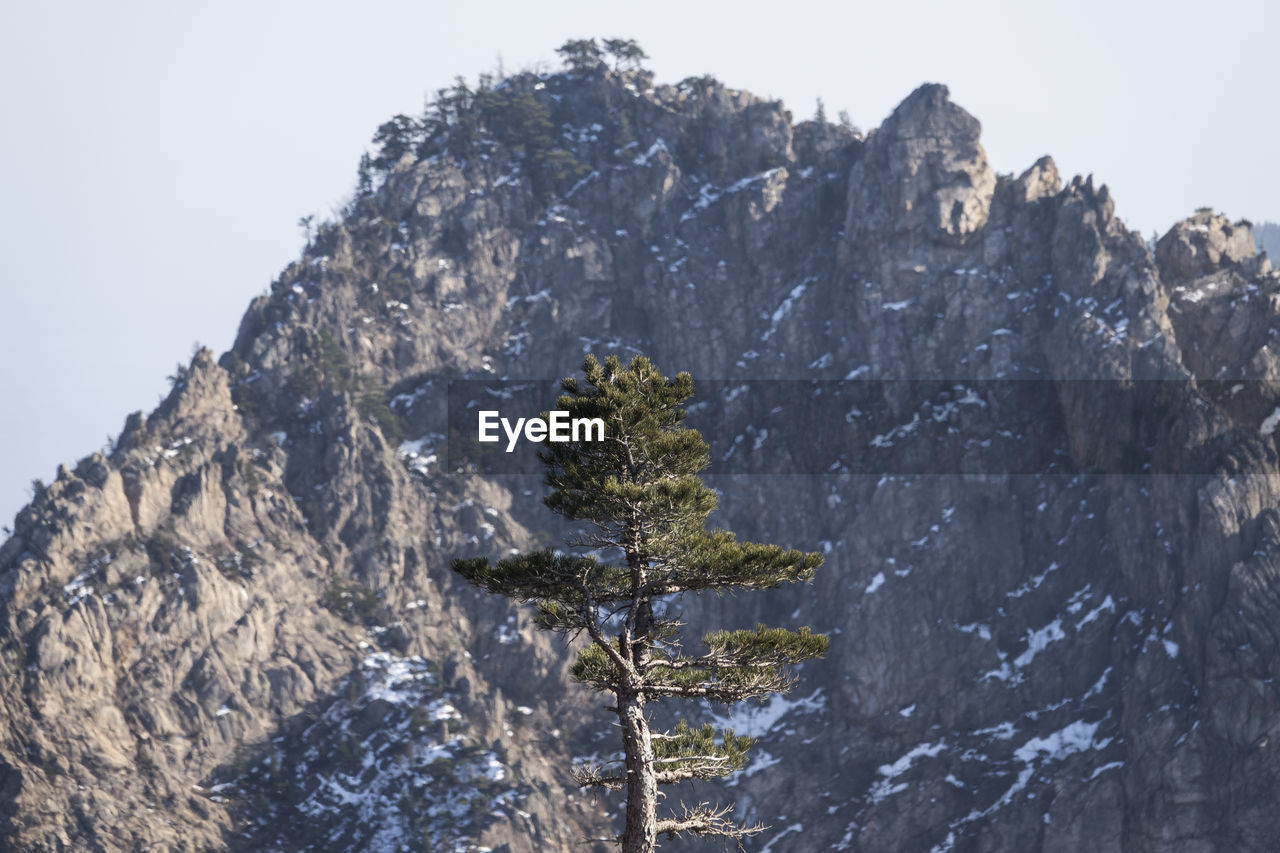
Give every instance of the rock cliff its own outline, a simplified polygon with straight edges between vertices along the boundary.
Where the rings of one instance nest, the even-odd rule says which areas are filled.
[[[757,850],[1268,851],[1280,833],[1280,688],[1280,463],[1274,433],[1280,418],[1280,277],[1255,250],[1248,226],[1205,211],[1175,226],[1150,252],[1091,178],[1064,181],[1048,157],[1016,176],[994,174],[981,147],[979,124],[938,85],[921,86],[874,132],[794,119],[782,106],[703,78],[673,86],[603,67],[593,73],[519,75],[467,103],[386,166],[248,309],[230,353],[198,353],[156,412],[130,416],[111,454],[86,457],[32,499],[0,553],[0,847],[19,850],[575,850],[611,829],[615,806],[574,792],[566,771],[573,757],[611,749],[598,698],[567,682],[568,651],[533,627],[529,613],[469,589],[448,571],[451,558],[547,544],[559,536],[536,476],[455,470],[450,452],[450,380],[554,379],[575,371],[583,353],[643,353],[698,380],[722,503],[716,521],[745,538],[826,551],[826,564],[809,588],[685,604],[691,625],[806,624],[833,637],[830,656],[805,668],[791,697],[697,712],[761,739],[749,766],[725,785],[684,792],[689,799],[736,801],[738,814],[770,825]]]

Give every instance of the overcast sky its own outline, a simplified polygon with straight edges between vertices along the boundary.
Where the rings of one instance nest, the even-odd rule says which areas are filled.
[[[949,84],[953,99],[983,121],[985,147],[997,171],[1019,172],[1044,153],[1052,154],[1065,174],[1091,173],[1112,187],[1120,216],[1147,235],[1208,204],[1236,218],[1280,220],[1276,46],[1279,13],[1271,3],[969,2],[922,3],[742,2],[307,2],[5,2],[0,13],[0,424],[0,524],[25,503],[31,478],[51,479],[59,462],[72,463],[118,433],[128,412],[155,406],[176,363],[188,361],[195,341],[221,352],[231,345],[241,312],[300,248],[299,216],[329,217],[353,188],[356,163],[377,125],[396,112],[419,113],[425,93],[503,62],[508,71],[555,62],[554,48],[572,36],[637,38],[661,81],[710,72],[728,84],[783,99],[798,119],[811,115],[820,96],[831,116],[846,108],[858,126],[873,128],[914,88],[925,80]]]

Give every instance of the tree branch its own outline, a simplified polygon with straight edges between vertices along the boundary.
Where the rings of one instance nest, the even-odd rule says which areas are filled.
[[[767,827],[761,824],[747,825],[735,823],[727,818],[733,809],[732,805],[714,809],[706,803],[702,803],[692,809],[686,806],[682,815],[678,818],[665,819],[657,821],[656,835],[666,835],[670,840],[682,834],[701,836],[713,835],[739,840],[762,833]]]
[[[593,641],[603,649],[605,653],[618,668],[621,673],[635,676],[635,671],[630,662],[626,660],[601,632],[594,619],[588,618],[584,627]],[[596,613],[596,605],[589,589],[585,583],[581,583],[579,587],[584,597],[585,606],[590,613]]]
[[[774,693],[785,693],[791,688],[791,682],[781,679],[775,680],[760,680],[740,684],[702,683],[686,685],[660,684],[646,684],[644,690],[647,696],[660,697],[702,698],[727,704]]]

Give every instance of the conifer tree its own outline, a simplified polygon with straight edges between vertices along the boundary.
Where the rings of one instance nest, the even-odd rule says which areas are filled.
[[[631,39],[612,38],[604,40],[602,45],[604,52],[613,57],[615,70],[629,69],[634,70],[640,69],[643,60],[650,58],[635,40]]]
[[[360,159],[357,174],[357,182],[355,195],[357,199],[368,197],[373,193],[372,173],[373,167],[373,161],[367,151],[362,154]]]
[[[604,52],[594,38],[568,40],[561,46],[556,51],[571,71],[582,73],[594,71],[603,61]]]
[[[404,154],[412,150],[421,137],[422,127],[416,120],[402,114],[398,114],[378,128],[372,140],[379,148],[378,154],[371,164],[376,168],[383,171],[389,171]]]
[[[574,679],[614,697],[607,709],[618,716],[624,759],[574,769],[580,786],[626,790],[625,827],[613,840],[624,853],[653,853],[659,836],[718,836],[737,841],[765,828],[733,822],[731,808],[701,804],[658,818],[659,785],[722,777],[742,768],[751,738],[680,721],[671,732],[652,732],[649,704],[670,698],[733,703],[787,691],[796,680],[788,667],[824,654],[829,641],[807,629],[757,628],[706,633],[700,653],[687,653],[681,642],[681,623],[673,606],[685,592],[761,590],[811,578],[823,557],[773,545],[738,542],[732,533],[705,527],[718,497],[698,476],[709,463],[708,446],[697,431],[683,426],[683,404],[694,392],[687,372],[668,380],[647,358],[637,357],[624,367],[615,356],[602,363],[588,355],[582,378],[564,378],[557,408],[576,418],[602,418],[606,440],[548,444],[541,457],[546,467],[547,507],[567,519],[583,523],[582,532],[565,541],[573,552],[544,549],[491,562],[481,558],[454,561],[453,568],[478,587],[537,606],[539,627],[587,640],[570,671]]]

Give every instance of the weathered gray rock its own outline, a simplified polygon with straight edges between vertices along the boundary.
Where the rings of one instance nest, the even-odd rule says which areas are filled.
[[[866,152],[851,170],[845,225],[846,252],[854,254],[875,242],[905,237],[959,246],[986,224],[997,180],[979,143],[980,123],[950,100],[947,87],[930,83],[914,91],[869,139]]]
[[[1225,266],[1238,263],[1254,256],[1256,251],[1251,230],[1245,223],[1232,224],[1225,216],[1211,210],[1201,210],[1191,217],[1178,223],[1156,243],[1156,257],[1163,271],[1172,281],[1185,281],[1213,273]]]

